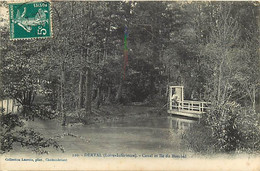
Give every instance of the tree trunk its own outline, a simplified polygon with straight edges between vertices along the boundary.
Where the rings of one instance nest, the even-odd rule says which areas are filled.
[[[101,91],[99,87],[97,89],[96,104],[97,109],[99,109],[101,102]]]
[[[106,104],[110,103],[111,91],[111,87],[109,85],[108,90],[106,100]]]
[[[91,69],[89,68],[87,68],[86,73],[85,88],[86,92],[85,90],[85,105],[86,115],[90,114],[91,112],[91,90],[92,86],[91,79]]]
[[[219,71],[218,84],[217,97],[217,102],[218,104],[222,102],[220,102],[221,91],[221,87],[222,73],[222,69],[220,65]]]
[[[1,107],[2,105],[1,112],[3,116],[4,114],[4,109],[3,111],[4,107],[3,101],[4,101],[2,98],[1,103]],[[0,80],[1,80],[1,79],[0,78]]]
[[[119,88],[118,88],[115,99],[117,103],[120,102],[120,101],[122,97],[122,90],[123,82],[121,78],[120,83]]]
[[[60,101],[61,107],[60,105],[62,117],[62,126],[65,126],[66,122],[66,118],[64,108],[64,89],[65,75],[65,71],[64,62],[62,62],[61,69],[61,75],[60,90]]]
[[[252,106],[254,111],[256,111],[256,90],[255,85],[253,85],[253,89],[252,92],[253,90],[252,95],[253,97],[252,102]]]
[[[79,94],[78,105],[78,109],[84,108],[83,107],[83,76],[84,76],[82,72],[83,71],[80,71],[80,75],[79,78],[80,76],[79,85]]]

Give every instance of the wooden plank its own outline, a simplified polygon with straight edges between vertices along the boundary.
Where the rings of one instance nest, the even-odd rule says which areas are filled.
[[[168,110],[169,115],[170,114],[183,116],[195,118],[201,118],[201,114],[203,113],[194,113],[188,112],[184,111],[186,112],[173,110]]]
[[[6,109],[7,101],[5,100],[2,101],[3,103],[4,112],[2,113],[6,114]]]
[[[191,113],[196,114],[202,114],[206,112],[194,111],[186,110],[182,109],[184,110],[167,110],[173,112],[177,111],[185,113],[190,113],[193,114]]]
[[[14,108],[15,100],[12,100],[12,112],[15,113]]]
[[[185,87],[181,86],[182,92],[182,103],[184,100],[184,88]]]
[[[9,99],[7,99],[7,106],[6,104],[7,108],[6,106],[7,110],[7,114],[6,112],[7,115],[9,111]]]

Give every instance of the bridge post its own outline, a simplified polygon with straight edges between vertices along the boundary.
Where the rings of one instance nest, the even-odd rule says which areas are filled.
[[[6,104],[6,114],[10,113],[9,112],[9,99],[7,97]]]
[[[15,99],[12,99],[12,111],[14,114],[15,103]]]
[[[181,98],[182,104],[182,109],[183,111],[184,101],[184,88],[185,87],[181,86],[182,96],[182,100]]]
[[[170,104],[169,105],[171,111],[172,109],[172,86],[169,86],[169,102]]]

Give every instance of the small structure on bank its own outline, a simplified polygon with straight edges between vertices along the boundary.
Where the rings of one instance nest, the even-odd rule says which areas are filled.
[[[203,115],[202,114],[206,112],[210,105],[210,102],[198,101],[188,100],[184,100],[184,87],[182,86],[169,86],[169,90],[168,113],[172,115],[177,115],[195,118],[199,118]]]
[[[12,99],[8,98],[4,99],[0,99],[0,114],[4,115],[3,114],[13,113],[17,113],[19,110],[20,105],[19,104],[17,101],[17,100]]]

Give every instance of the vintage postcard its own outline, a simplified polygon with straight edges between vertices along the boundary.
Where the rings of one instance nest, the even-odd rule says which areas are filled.
[[[260,170],[260,95],[259,39],[260,13],[258,1],[86,1],[15,0],[11,1],[0,1],[0,125],[0,170]]]

